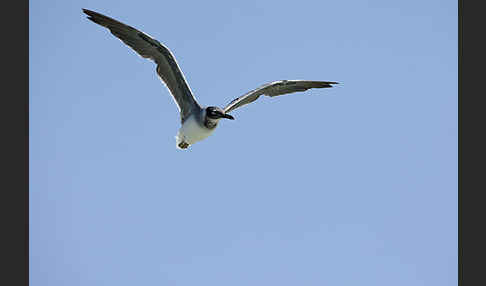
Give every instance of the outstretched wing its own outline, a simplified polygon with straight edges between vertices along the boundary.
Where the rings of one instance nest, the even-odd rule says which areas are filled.
[[[225,113],[228,113],[233,110],[240,107],[250,103],[254,101],[260,97],[260,95],[266,95],[272,97],[290,93],[305,91],[312,88],[327,88],[332,87],[332,84],[338,84],[337,82],[321,81],[290,80],[283,80],[279,81],[275,81],[261,86],[235,99],[228,104],[224,109]]]
[[[112,34],[114,35],[144,58],[148,58],[156,62],[157,66],[157,72],[162,81],[165,83],[179,108],[182,122],[189,116],[194,109],[201,108],[195,99],[185,79],[183,74],[170,50],[155,39],[144,33],[132,27],[99,13],[85,9],[82,11],[88,15],[88,19],[96,23],[109,29]]]

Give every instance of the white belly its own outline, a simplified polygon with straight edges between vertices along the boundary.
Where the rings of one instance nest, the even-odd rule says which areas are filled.
[[[196,122],[194,115],[193,115],[186,119],[184,123],[181,127],[176,137],[176,145],[179,149],[178,145],[182,142],[185,142],[191,145],[198,141],[200,141],[206,138],[214,132],[215,128],[211,129],[206,129],[208,128],[203,127]]]

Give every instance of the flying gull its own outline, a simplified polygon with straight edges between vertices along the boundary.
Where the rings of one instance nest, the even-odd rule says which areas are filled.
[[[313,88],[328,88],[338,82],[299,80],[281,80],[268,83],[261,86],[233,100],[224,109],[214,106],[204,107],[199,104],[194,97],[171,51],[157,40],[143,32],[109,17],[83,8],[84,13],[88,15],[88,19],[108,29],[114,35],[144,58],[148,58],[154,61],[157,65],[156,71],[160,78],[169,90],[180,111],[181,126],[176,137],[176,148],[185,149],[196,142],[203,140],[213,133],[221,118],[235,120],[229,112],[252,102],[264,95],[272,97],[295,92],[301,92]]]

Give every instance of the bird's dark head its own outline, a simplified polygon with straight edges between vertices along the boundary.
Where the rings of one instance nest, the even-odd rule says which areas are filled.
[[[234,120],[234,117],[230,115],[225,113],[221,108],[213,106],[211,106],[206,108],[206,116],[212,119],[218,120],[217,119],[225,118],[229,119]]]

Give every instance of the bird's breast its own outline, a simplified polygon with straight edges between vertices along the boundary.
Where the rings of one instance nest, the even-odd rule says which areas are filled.
[[[215,128],[209,129],[205,127],[197,121],[194,115],[192,115],[185,120],[181,127],[177,136],[183,141],[189,144],[192,144],[196,142],[204,139],[211,135]]]

